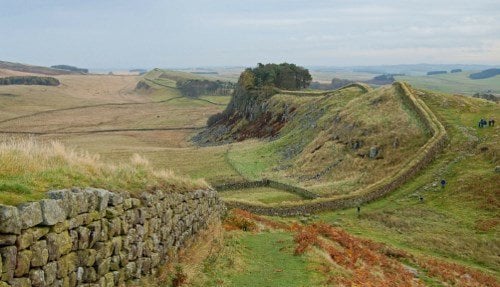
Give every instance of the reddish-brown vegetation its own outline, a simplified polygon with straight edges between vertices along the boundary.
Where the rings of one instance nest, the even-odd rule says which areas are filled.
[[[344,270],[343,275],[331,275],[331,268],[322,268],[320,271],[329,277],[327,283],[336,286],[425,286],[414,272],[419,272],[440,281],[448,286],[479,286],[496,287],[500,285],[494,277],[473,269],[458,264],[420,256],[415,256],[404,251],[387,246],[387,245],[356,237],[341,229],[324,223],[317,223],[308,225],[286,224],[239,209],[234,209],[230,218],[239,218],[238,221],[252,221],[270,228],[286,230],[295,232],[294,240],[297,244],[294,252],[297,256],[304,253],[313,247],[327,253],[333,263],[332,268],[339,267]],[[400,261],[406,262],[418,268],[413,270]],[[235,222],[233,219],[228,222]]]

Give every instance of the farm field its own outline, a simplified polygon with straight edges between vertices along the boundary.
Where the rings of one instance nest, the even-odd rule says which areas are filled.
[[[490,91],[489,93],[500,94],[500,76],[497,76],[485,79],[474,80],[469,78],[469,75],[475,72],[467,71],[463,71],[465,72],[442,74],[427,76],[395,76],[397,80],[405,81],[418,88],[433,91],[454,94],[472,95],[476,93]]]

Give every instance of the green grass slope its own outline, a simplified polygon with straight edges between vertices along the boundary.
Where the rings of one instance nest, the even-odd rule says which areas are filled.
[[[203,180],[193,180],[176,176],[170,171],[153,169],[147,160],[136,154],[131,159],[129,164],[124,163],[117,165],[106,164],[100,161],[98,156],[69,149],[56,142],[45,144],[39,143],[32,140],[7,140],[0,143],[0,198],[0,204],[6,204],[15,205],[25,201],[36,200],[44,197],[45,192],[55,189],[78,187],[97,187],[115,191],[125,191],[136,192],[153,191],[157,189],[179,192],[208,187]]]
[[[474,267],[499,277],[500,231],[500,190],[498,186],[500,175],[494,168],[500,164],[499,151],[500,135],[498,126],[477,129],[477,121],[482,117],[487,118],[500,115],[500,108],[497,104],[483,100],[437,93],[420,92],[420,96],[444,124],[451,142],[441,155],[427,168],[416,177],[384,199],[362,206],[360,215],[353,209],[337,212],[329,212],[321,215],[321,220],[343,227],[353,233],[421,254],[439,257],[447,260]],[[445,179],[448,183],[444,189],[439,184],[440,179]],[[420,196],[424,199],[421,203]]]
[[[299,96],[285,93],[274,95],[266,104],[267,110],[274,116],[263,123],[256,119],[255,127],[264,130],[283,117],[289,117],[274,141],[247,141],[234,144],[228,152],[228,160],[242,175],[249,179],[271,178],[305,187],[325,196],[346,194],[376,181],[400,168],[413,153],[426,142],[429,137],[428,133],[414,114],[401,99],[394,87],[388,86],[367,93],[356,87],[349,87],[331,93],[325,96]],[[370,151],[373,147],[377,149],[377,154],[370,159]],[[254,122],[240,124],[252,125]]]

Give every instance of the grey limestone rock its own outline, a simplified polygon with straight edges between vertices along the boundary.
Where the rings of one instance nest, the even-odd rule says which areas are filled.
[[[66,218],[66,213],[64,209],[62,207],[60,201],[52,199],[45,199],[40,201],[41,208],[43,216],[43,224],[46,225],[54,225],[57,223],[64,221]]]
[[[24,203],[18,206],[19,218],[21,222],[21,228],[24,229],[30,228],[39,224],[43,222],[41,207],[39,202],[27,202],[29,203]]]
[[[0,203],[0,233],[15,234],[20,234],[21,230],[21,222],[19,219],[19,213],[17,208],[12,206],[2,205]]]

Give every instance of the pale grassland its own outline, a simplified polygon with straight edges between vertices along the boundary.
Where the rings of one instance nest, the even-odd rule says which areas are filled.
[[[137,154],[133,155],[128,163],[124,163],[113,165],[100,161],[99,156],[70,149],[59,143],[55,142],[44,144],[31,140],[19,140],[10,139],[0,142],[0,175],[0,203],[7,204],[16,204],[24,201],[42,198],[46,191],[52,189],[78,187],[98,187],[116,191],[128,191],[135,192],[160,190],[181,192],[201,188],[206,188],[207,184],[202,180],[193,180],[177,176],[170,170],[155,170],[148,161]]]
[[[469,75],[474,72],[466,71],[466,72],[442,74],[429,76],[396,76],[397,80],[406,81],[414,86],[418,88],[447,93],[455,93],[469,95],[479,92],[483,92],[489,90],[494,93],[500,94],[500,76],[497,76],[485,79],[474,80],[469,78]]]
[[[155,168],[170,169],[179,174],[200,178],[206,177],[211,183],[219,183],[225,178],[232,180],[241,180],[240,176],[224,159],[226,148],[220,147],[201,149],[194,147],[188,139],[198,130],[191,128],[204,127],[209,116],[223,110],[230,97],[224,96],[214,96],[202,97],[202,100],[182,98],[175,88],[158,87],[146,92],[138,92],[133,89],[141,77],[131,76],[85,75],[56,76],[63,84],[58,87],[22,86],[0,86],[0,130],[14,132],[38,132],[43,134],[35,136],[43,142],[58,141],[69,147],[101,155],[102,161],[115,163],[128,162],[133,153],[138,153],[148,158]],[[163,82],[172,82],[171,78],[161,78]],[[213,104],[203,100],[208,100],[222,105]],[[115,130],[108,132],[101,132],[105,130]]]

